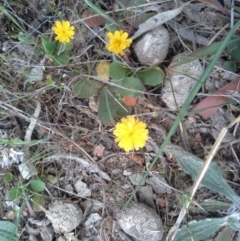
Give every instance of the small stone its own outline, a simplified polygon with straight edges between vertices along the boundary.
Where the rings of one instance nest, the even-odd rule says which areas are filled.
[[[130,204],[127,208],[121,211],[117,214],[117,219],[120,226],[123,230],[126,233],[137,241],[159,241],[162,239],[163,235],[163,227],[162,222],[160,218],[156,212],[154,210],[143,204],[139,203],[135,204],[134,202],[134,204]]]
[[[86,186],[88,185],[80,180],[77,180],[75,184],[74,182],[74,187],[77,192],[78,195],[82,197],[91,197],[91,190]]]
[[[158,194],[169,193],[173,192],[172,191],[170,187],[167,183],[165,179],[158,173],[154,173],[151,175],[153,176],[148,179],[148,183],[152,186],[153,190]]]
[[[47,217],[51,222],[54,229],[57,233],[66,233],[70,232],[77,227],[80,223],[82,219],[82,211],[79,206],[74,203],[70,202],[66,202],[58,201],[53,203],[53,204],[49,206],[49,211],[46,211],[46,215]]]
[[[167,55],[170,41],[169,34],[167,30],[167,29],[162,26],[160,26],[146,33],[136,41],[133,45],[134,50],[140,62],[145,65],[157,65],[164,61]]]
[[[167,72],[167,77],[166,75],[164,86],[162,90],[162,98],[166,104],[168,108],[172,111],[176,111],[177,107],[181,107],[184,103],[192,89],[199,79],[203,72],[203,68],[199,60],[197,59],[191,62],[173,67],[170,66],[177,63],[181,59],[189,54],[188,52],[184,52],[179,54],[174,57]]]
[[[129,176],[129,177],[132,184],[136,186],[137,185],[138,185],[141,180],[143,176],[144,175],[139,174],[141,173],[138,173],[134,174]],[[145,185],[145,181],[144,180],[141,184],[141,185]]]

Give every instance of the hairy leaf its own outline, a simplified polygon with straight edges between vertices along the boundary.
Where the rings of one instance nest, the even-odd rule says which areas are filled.
[[[225,218],[213,218],[211,219],[206,219],[199,221],[194,221],[187,223],[189,224],[184,226],[180,229],[179,229],[174,239],[174,241],[189,241],[196,240],[201,241],[199,240],[204,240],[217,231],[217,230],[226,225],[226,223]]]

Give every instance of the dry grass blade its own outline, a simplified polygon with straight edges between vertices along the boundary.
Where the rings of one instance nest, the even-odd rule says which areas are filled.
[[[229,128],[233,127],[234,125],[240,121],[240,116],[239,116],[231,122],[227,127],[223,128],[213,146],[206,159],[206,160],[203,165],[197,176],[195,181],[191,189],[190,197],[189,198],[186,202],[183,208],[182,208],[177,220],[175,224],[170,230],[166,239],[166,241],[173,241],[177,231],[180,225],[186,214],[189,207],[198,188],[211,163],[219,148],[222,142],[222,141],[226,134]]]

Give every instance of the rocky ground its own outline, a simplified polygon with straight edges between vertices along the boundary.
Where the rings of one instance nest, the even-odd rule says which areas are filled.
[[[208,45],[224,39],[229,31],[229,7],[222,9],[219,1],[196,1],[184,7],[184,2],[178,1],[177,7],[173,1],[123,1],[94,1],[94,6],[98,6],[106,15],[92,17],[95,13],[90,1],[18,1],[13,2],[5,0],[1,3],[0,20],[0,64],[1,68],[0,87],[0,176],[1,183],[0,208],[0,219],[10,221],[18,227],[18,240],[24,241],[79,240],[154,241],[167,240],[168,231],[174,226],[193,183],[191,176],[180,164],[177,155],[171,155],[171,146],[181,148],[181,153],[189,154],[204,160],[223,129],[239,115],[239,69],[234,72],[224,70],[225,62],[231,58],[225,50],[196,97],[191,103],[188,114],[182,117],[181,123],[171,138],[166,152],[159,156],[159,148],[168,135],[181,107],[209,63],[211,54],[180,66],[171,67],[186,55]],[[163,83],[152,86],[147,84],[130,113],[146,123],[149,131],[149,139],[144,148],[138,151],[127,153],[120,149],[114,139],[113,130],[120,117],[114,117],[114,122],[103,123],[99,115],[99,94],[84,99],[74,89],[74,85],[77,81],[88,78],[95,82],[99,74],[96,68],[101,61],[112,62],[112,54],[106,50],[106,16],[113,18],[134,40],[124,59],[133,67],[158,66],[163,74]],[[186,224],[190,221],[222,217],[232,211],[231,200],[215,191],[200,185],[191,205],[182,223]],[[239,129],[237,124],[230,128],[221,143],[214,160],[219,166],[224,178],[238,196],[240,192],[239,185]],[[41,52],[41,34],[54,39],[51,29],[57,19],[67,19],[74,25],[75,31],[72,49],[68,52],[69,63],[58,65],[47,55]],[[220,100],[215,98],[196,107],[207,96],[219,89],[225,91],[228,84],[232,85],[220,97],[229,102],[213,112],[207,111],[202,115],[193,111],[207,106]],[[141,23],[161,12],[165,12],[178,8],[180,12],[160,16],[157,20],[164,18],[163,23],[143,34],[137,35]],[[230,237],[237,241],[237,229],[231,230],[227,227],[218,230],[206,240],[219,241],[221,237]],[[144,176],[154,160],[153,168]],[[187,71],[186,75],[175,75]]]

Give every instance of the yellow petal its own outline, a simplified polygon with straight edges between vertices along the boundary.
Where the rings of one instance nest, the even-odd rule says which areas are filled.
[[[114,36],[116,39],[120,39],[121,37],[120,31],[115,31]]]
[[[110,32],[109,33],[108,31],[107,36],[110,41],[113,37],[113,34]]]
[[[129,33],[126,32],[122,33],[121,39],[122,38],[123,39],[127,39],[128,38],[128,34]]]
[[[62,28],[62,25],[60,21],[56,21],[56,27],[58,28]]]

